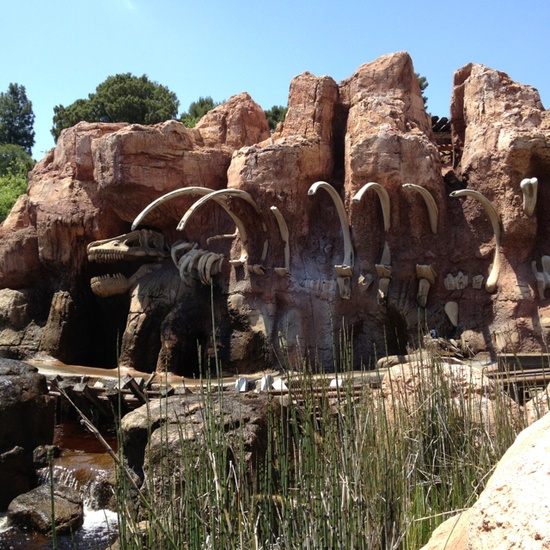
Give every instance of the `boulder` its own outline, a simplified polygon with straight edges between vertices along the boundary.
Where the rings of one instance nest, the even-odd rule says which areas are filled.
[[[164,399],[156,399],[124,416],[121,426],[124,452],[130,466],[141,475],[145,473],[154,476],[168,466],[173,475],[180,473],[182,453],[196,452],[198,456],[211,430],[210,422],[215,422],[217,430],[222,422],[224,429],[224,440],[228,447],[238,450],[242,442],[243,455],[248,471],[252,474],[264,458],[268,440],[268,417],[269,397],[261,394],[240,394],[217,396],[191,394],[170,396]],[[241,456],[233,456],[233,462],[239,460]],[[167,456],[168,464],[163,463]]]
[[[481,548],[502,549],[542,549],[550,546],[550,501],[548,497],[550,493],[550,416],[548,414],[520,433],[514,443],[503,456],[476,503],[459,518],[451,518],[435,531],[431,540],[424,548],[425,550],[445,547],[455,550],[476,550]],[[449,540],[449,546],[442,546],[445,540]]]
[[[44,533],[50,533],[54,523],[58,534],[67,534],[75,531],[83,524],[83,503],[79,492],[67,486],[57,486],[54,490],[53,501],[54,515],[52,523],[52,498],[50,485],[45,484],[15,498],[8,507],[8,523],[22,529]]]
[[[0,494],[0,511],[6,510],[7,506],[16,496],[33,488],[36,482],[36,478],[33,463],[33,450],[40,445],[51,444],[53,440],[55,400],[49,396],[45,377],[37,373],[37,369],[18,361],[0,358],[0,425]]]

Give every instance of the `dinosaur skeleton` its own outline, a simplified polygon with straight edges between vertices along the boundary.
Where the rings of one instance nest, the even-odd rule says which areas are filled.
[[[199,279],[203,285],[211,285],[213,276],[219,274],[222,267],[224,256],[204,250],[198,248],[197,243],[177,242],[170,249],[161,234],[153,230],[141,229],[112,238],[92,242],[87,246],[88,260],[100,263],[129,262],[138,261],[147,262],[128,278],[121,273],[117,273],[93,277],[90,282],[93,293],[101,297],[108,297],[122,294],[129,291],[138,281],[142,277],[155,269],[159,262],[171,257],[179,272],[182,281],[191,284],[193,279]]]

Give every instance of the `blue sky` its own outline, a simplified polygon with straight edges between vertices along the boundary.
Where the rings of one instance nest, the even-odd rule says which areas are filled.
[[[150,79],[166,86],[179,97],[181,112],[200,96],[212,96],[215,101],[221,101],[246,90],[264,109],[286,103],[291,79],[304,71],[332,77],[338,82],[352,75],[359,66],[384,54],[405,50],[411,55],[416,71],[428,78],[428,109],[433,115],[448,116],[454,71],[472,61],[507,73],[515,80],[538,88],[545,108],[550,106],[550,45],[547,28],[550,17],[550,0],[464,0],[460,2],[400,0],[285,0],[281,1],[207,0],[196,2],[181,0],[4,0],[0,8],[0,91],[6,92],[11,81],[24,85],[34,110],[36,139],[33,155],[38,160],[55,144],[50,134],[54,106],[84,98],[109,76],[119,73],[146,74]]]

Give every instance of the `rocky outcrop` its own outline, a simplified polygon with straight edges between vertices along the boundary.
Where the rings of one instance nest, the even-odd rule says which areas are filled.
[[[512,81],[506,74],[476,64],[457,70],[451,101],[453,166],[443,165],[409,55],[401,51],[367,63],[342,82],[304,72],[291,81],[286,120],[270,135],[262,109],[244,92],[208,113],[192,130],[173,120],[155,126],[80,124],[62,134],[56,147],[31,173],[29,188],[0,228],[0,280],[6,312],[0,314],[0,350],[13,357],[28,357],[40,351],[72,363],[113,366],[118,359],[142,371],[165,370],[191,376],[218,358],[227,372],[251,372],[278,361],[302,362],[306,358],[332,369],[342,340],[349,342],[356,364],[372,364],[381,350],[400,355],[427,327],[448,338],[461,339],[472,349],[511,352],[543,350],[550,324],[550,311],[545,294],[550,284],[550,225],[546,218],[550,197],[544,189],[550,161],[550,122],[535,89]],[[86,245],[128,233],[134,220],[154,199],[182,190],[148,212],[137,225],[154,229],[164,237],[186,290],[178,291],[171,257],[156,258],[163,283],[153,284],[154,276],[132,278],[132,285],[119,295],[95,296],[88,286],[92,277],[121,268],[127,278],[137,273],[140,262],[125,262],[125,266],[101,265],[87,254]],[[18,308],[28,313],[13,328]],[[173,247],[182,238],[193,248]],[[206,198],[201,187],[220,192]],[[159,288],[169,289],[169,297],[159,298]]]
[[[268,437],[268,426],[269,396],[257,394],[215,396],[196,394],[170,396],[165,399],[157,399],[129,413],[123,418],[121,426],[123,446],[128,463],[137,474],[154,476],[168,469],[173,477],[181,475],[180,468],[185,461],[189,461],[189,453],[196,453],[197,457],[202,456],[205,439],[223,425],[223,444],[228,446],[228,460],[238,461],[243,460],[252,475],[263,461],[267,447]],[[231,457],[231,452],[242,451],[242,456]]]
[[[33,488],[36,483],[36,478],[33,462],[33,451],[37,446],[52,443],[54,426],[54,398],[49,397],[45,377],[38,374],[36,369],[18,361],[0,359],[0,488],[0,511],[5,510],[13,498]]]
[[[546,249],[550,227],[545,212],[546,195],[544,191],[550,166],[550,119],[542,104],[537,90],[529,86],[516,83],[505,74],[480,65],[469,64],[455,73],[451,107],[451,118],[454,149],[454,173],[450,174],[470,189],[480,192],[492,202],[499,216],[502,227],[501,262],[498,291],[483,308],[493,332],[493,342],[497,348],[506,351],[539,351],[542,340],[547,338],[545,323],[547,303],[545,299],[539,300],[534,290],[536,282],[533,277],[532,262],[540,263],[542,257],[549,253]],[[468,199],[463,204],[464,234],[477,236],[470,240],[470,260],[464,259],[463,265],[491,261],[494,255],[495,238],[486,213],[480,203]],[[532,214],[524,210],[524,191],[522,181],[534,177],[538,179],[539,192],[534,193],[536,205]],[[461,307],[466,315],[471,315],[472,301],[461,300]],[[483,332],[483,326],[471,327],[478,332]]]
[[[500,549],[514,548],[521,549],[542,549],[550,546],[550,502],[548,496],[550,492],[550,465],[549,461],[550,451],[549,445],[550,415],[547,414],[528,428],[521,432],[515,442],[499,462],[486,487],[473,507],[461,515],[450,519],[440,526],[423,550],[429,550],[443,548],[450,548],[454,550],[471,550],[483,548]]]
[[[52,525],[55,524],[56,532],[60,534],[74,533],[82,524],[84,515],[82,499],[78,491],[66,486],[57,486],[53,493],[53,504],[51,490],[49,485],[41,485],[41,486],[17,497],[12,501],[8,509],[8,518],[9,524],[28,530],[43,533],[48,533],[52,531]],[[54,515],[52,519],[52,506],[54,511]]]

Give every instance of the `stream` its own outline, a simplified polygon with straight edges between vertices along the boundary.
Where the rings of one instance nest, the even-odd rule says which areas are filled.
[[[53,444],[61,449],[61,455],[53,460],[54,482],[79,490],[82,495],[84,503],[84,525],[73,535],[57,535],[57,548],[61,550],[73,549],[84,550],[105,550],[117,538],[118,530],[117,514],[106,507],[108,498],[112,493],[111,488],[103,481],[114,473],[115,463],[95,436],[82,425],[76,415],[58,410]],[[120,379],[126,374],[136,377],[148,378],[151,374],[125,369],[105,369],[63,364],[57,361],[28,361],[49,379],[59,375],[65,378],[97,380],[106,379]],[[32,532],[27,532],[9,527],[7,523],[7,513],[0,513],[0,549],[48,550],[53,548],[51,537]],[[158,376],[158,381],[164,385],[198,387],[203,383],[199,380],[164,374]],[[116,435],[111,427],[111,432],[101,433],[113,450],[117,450]],[[49,483],[49,467],[39,471],[39,484]],[[238,377],[228,377],[223,379],[223,384],[233,385]],[[259,379],[262,374],[250,377]]]
[[[84,524],[74,535],[57,535],[57,547],[61,550],[75,549],[82,550],[104,550],[116,539],[118,526],[116,513],[105,508],[97,508],[105,498],[102,494],[102,479],[114,472],[114,465],[112,459],[105,451],[94,435],[84,429],[76,419],[65,419],[62,424],[57,425],[55,429],[54,444],[62,449],[61,456],[53,460],[54,482],[79,490],[83,496],[84,506]],[[7,514],[0,514],[0,549],[47,550],[53,548],[51,537],[7,527]],[[39,472],[39,483],[49,483],[48,467]],[[103,434],[111,446],[116,450],[116,438]]]

